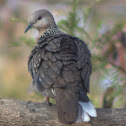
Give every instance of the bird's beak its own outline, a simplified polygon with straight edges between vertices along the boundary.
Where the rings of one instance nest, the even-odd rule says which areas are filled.
[[[25,29],[25,33],[34,26],[32,25],[34,24],[29,24],[27,28]]]

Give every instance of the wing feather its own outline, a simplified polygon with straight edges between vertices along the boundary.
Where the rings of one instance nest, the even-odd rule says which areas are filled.
[[[79,40],[81,39],[76,38],[76,42],[75,40],[78,50],[78,67],[81,71],[81,75],[83,82],[84,88],[86,88],[86,91],[89,92],[90,84],[89,85],[90,77],[90,76],[92,72],[91,56],[90,52],[87,46],[84,42],[85,41]]]

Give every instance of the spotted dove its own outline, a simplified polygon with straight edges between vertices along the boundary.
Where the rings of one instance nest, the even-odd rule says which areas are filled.
[[[40,93],[41,94],[47,97],[47,101],[49,100],[48,97],[50,97],[56,99],[56,103],[59,121],[62,123],[67,124],[84,121],[86,122],[90,121],[90,116],[92,117],[96,117],[97,115],[96,111],[93,105],[87,95],[89,91],[89,83],[90,77],[92,70],[91,59],[91,55],[89,50],[87,46],[83,41],[76,37],[74,37],[63,32],[58,28],[53,17],[51,13],[47,10],[42,9],[33,13],[29,18],[28,21],[28,26],[25,31],[26,33],[29,29],[33,28],[37,29],[39,32],[38,40],[36,45],[32,51],[29,57],[28,64],[28,68],[32,77],[32,82],[34,89]]]

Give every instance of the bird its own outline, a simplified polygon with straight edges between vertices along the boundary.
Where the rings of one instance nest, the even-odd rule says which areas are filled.
[[[58,116],[59,122],[66,124],[69,124],[83,122],[89,122],[91,117],[97,117],[97,112],[94,106],[91,101],[87,95],[89,93],[90,83],[89,85],[90,77],[92,71],[91,54],[87,46],[84,41],[78,38],[79,37],[72,36],[60,30],[57,25],[53,16],[49,11],[45,9],[40,10],[36,11],[28,18],[28,25],[26,29],[25,28],[25,33],[32,28],[37,29],[39,33],[36,44],[31,53],[28,59],[28,69],[32,77],[32,84],[34,89],[42,95],[46,97],[46,101],[49,106],[49,98],[54,98],[56,101],[56,105]]]

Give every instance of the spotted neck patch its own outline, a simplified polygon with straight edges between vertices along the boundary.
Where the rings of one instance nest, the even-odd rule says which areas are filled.
[[[45,38],[49,38],[47,37],[51,36],[61,33],[61,31],[56,27],[54,28],[50,28],[45,31],[41,36],[40,39]]]

